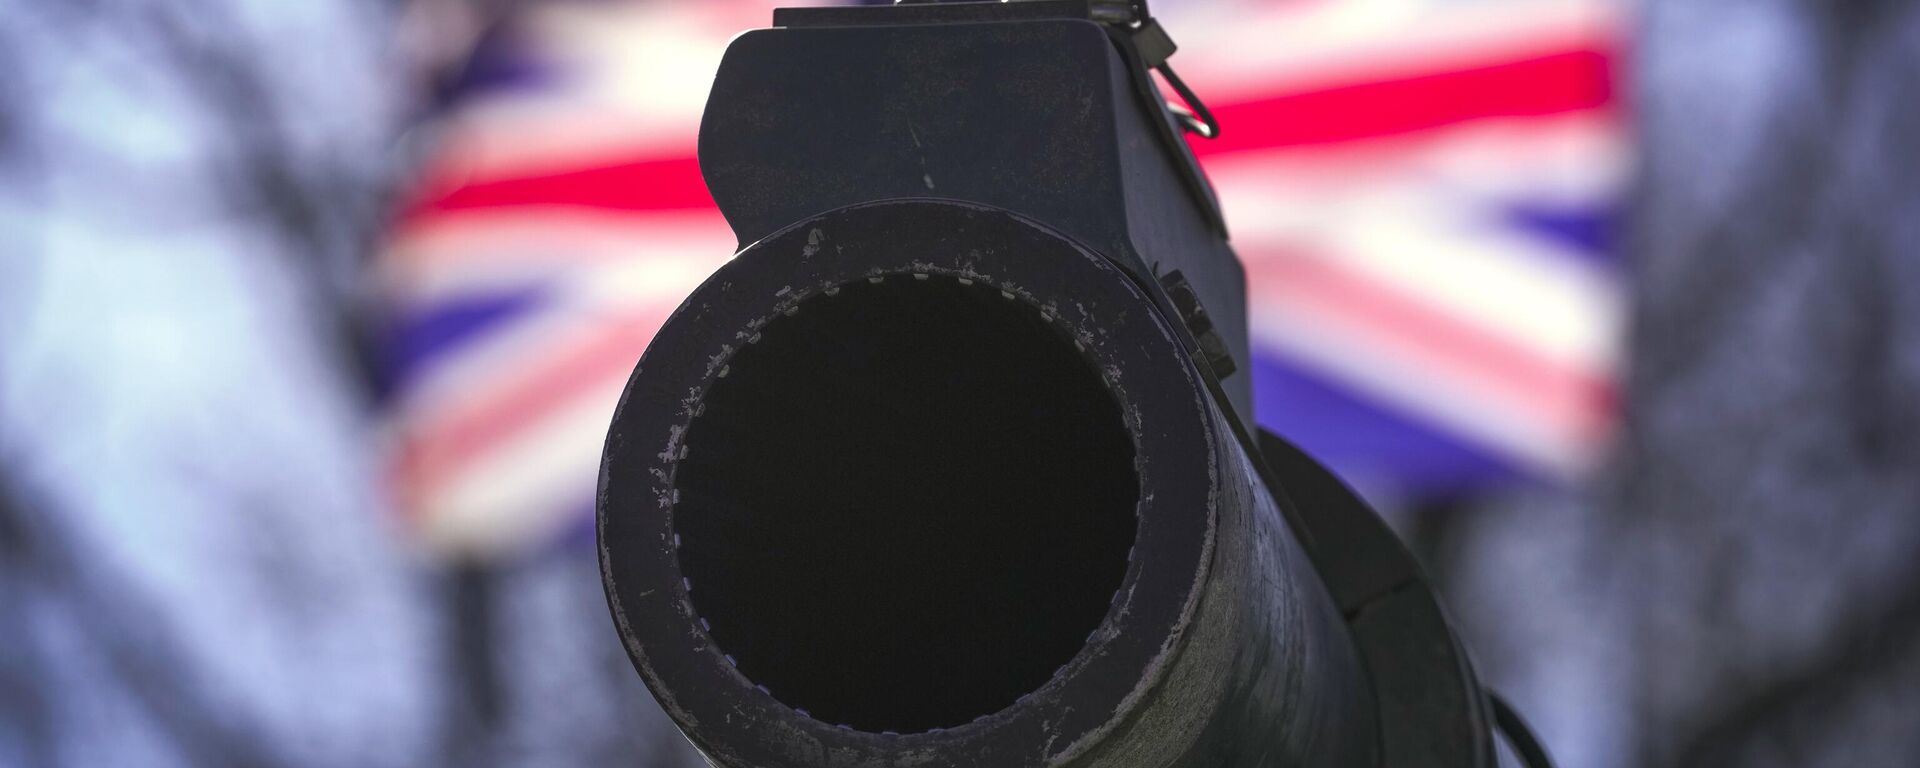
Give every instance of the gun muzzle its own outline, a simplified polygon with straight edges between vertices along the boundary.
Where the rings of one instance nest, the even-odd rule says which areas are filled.
[[[1367,686],[1344,624],[1152,292],[1108,261],[1035,223],[1000,210],[952,202],[914,201],[850,207],[802,223],[755,244],[704,283],[666,324],[638,366],[610,431],[601,498],[601,551],[615,616],[641,673],[670,715],[719,766],[938,765],[966,766],[1373,765],[1376,738]]]

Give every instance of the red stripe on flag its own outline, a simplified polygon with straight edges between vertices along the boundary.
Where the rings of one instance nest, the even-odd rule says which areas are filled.
[[[1282,95],[1219,106],[1215,111],[1225,129],[1220,139],[1192,141],[1197,154],[1205,156],[1252,150],[1347,142],[1413,133],[1479,119],[1547,115],[1605,107],[1613,98],[1608,53],[1598,49],[1571,51],[1473,68]],[[699,210],[714,206],[692,152],[680,157],[607,158],[607,163],[537,174],[426,185],[429,191],[402,209],[398,227],[449,212],[508,207],[572,206],[607,210]]]
[[[1404,294],[1346,270],[1330,260],[1296,251],[1268,254],[1255,261],[1248,280],[1255,304],[1278,303],[1345,320],[1388,338],[1402,340],[1424,358],[1422,364],[1456,372],[1505,400],[1520,405],[1583,438],[1597,438],[1607,431],[1616,410],[1616,395],[1612,382],[1604,376],[1552,361]]]
[[[695,158],[690,156],[621,161],[609,157],[614,163],[543,174],[484,180],[451,187],[441,186],[404,208],[398,220],[401,227],[442,212],[504,207],[570,206],[612,210],[699,210],[714,207]]]
[[[1433,129],[1478,119],[1548,115],[1604,107],[1613,100],[1609,56],[1602,50],[1579,50],[1480,67],[1393,80],[1369,82],[1225,105],[1213,110],[1224,131],[1214,140],[1194,139],[1191,145],[1203,156],[1241,151],[1364,140]]]
[[[394,476],[404,510],[413,515],[423,508],[423,500],[473,461],[543,417],[571,405],[573,399],[629,372],[672,308],[667,306],[607,322],[604,326],[544,359],[527,360],[516,367],[527,373],[496,388],[488,396],[426,423],[410,426],[402,442]],[[607,402],[607,411],[610,416],[615,404]]]

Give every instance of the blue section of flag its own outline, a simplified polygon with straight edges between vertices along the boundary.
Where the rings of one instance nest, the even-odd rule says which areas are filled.
[[[443,108],[462,100],[493,93],[532,90],[550,87],[559,77],[555,68],[536,55],[534,47],[519,38],[519,33],[510,25],[503,25],[486,33],[463,68],[436,88],[436,101]]]
[[[395,325],[389,339],[387,367],[390,386],[405,386],[421,369],[492,327],[539,307],[545,301],[546,291],[542,286],[527,286],[515,290],[467,296],[420,309],[401,318]]]
[[[553,545],[553,550],[575,552],[592,549],[597,540],[596,502],[590,498],[583,502],[573,505],[569,508],[577,511],[567,519],[573,521],[562,532]]]
[[[1342,476],[1357,483],[1392,482],[1396,491],[1412,493],[1444,493],[1518,481],[1524,476],[1517,466],[1379,404],[1363,400],[1352,391],[1278,355],[1255,353],[1252,368],[1255,412],[1262,425],[1288,438]]]
[[[1552,205],[1535,202],[1509,204],[1505,210],[1507,222],[1515,227],[1552,240],[1597,263],[1607,266],[1614,266],[1619,212],[1611,205]]]

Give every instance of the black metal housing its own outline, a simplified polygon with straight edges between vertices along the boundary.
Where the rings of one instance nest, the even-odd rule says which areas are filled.
[[[743,248],[669,318],[636,368],[609,430],[598,502],[600,558],[612,613],[635,666],[672,718],[714,764],[731,768],[822,766],[1224,766],[1491,766],[1484,695],[1418,567],[1367,507],[1307,456],[1253,430],[1246,378],[1229,373],[1247,354],[1243,273],[1165,109],[1140,97],[1124,45],[1077,0],[872,8],[782,10],[781,27],[741,35],[724,58],[701,130],[702,171]]]
[[[1167,145],[1172,121],[1158,104],[1142,105],[1129,65],[1104,26],[1088,20],[1085,2],[965,3],[858,8],[786,9],[776,18],[792,26],[746,32],[733,42],[717,73],[698,141],[704,177],[743,247],[804,218],[853,204],[890,199],[935,198],[967,201],[1019,212],[1106,256],[1137,280],[1151,281],[1178,269],[1191,282],[1229,350],[1247,349],[1244,270],[1225,242],[1209,192],[1196,193],[1188,180],[1193,158]],[[1244,376],[1224,381],[1237,413],[1251,414],[1250,389]],[[829,26],[828,21],[856,21],[856,26]]]

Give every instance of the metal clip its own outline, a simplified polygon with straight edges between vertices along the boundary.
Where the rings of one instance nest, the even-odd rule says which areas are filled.
[[[1119,29],[1137,56],[1141,67],[1146,70],[1158,70],[1170,86],[1176,91],[1181,101],[1161,100],[1185,130],[1210,139],[1220,134],[1220,125],[1207,107],[1173,70],[1168,60],[1179,49],[1161,24],[1152,16],[1145,0],[1098,0],[1089,5],[1091,18]],[[1146,86],[1153,87],[1149,78]]]

